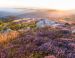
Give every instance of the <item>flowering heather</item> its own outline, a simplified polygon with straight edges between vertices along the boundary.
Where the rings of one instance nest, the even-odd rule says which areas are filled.
[[[1,43],[0,46],[0,57],[3,58],[75,58],[75,41],[74,37],[73,39],[69,30],[54,29],[48,28],[40,28],[42,29],[37,29],[33,30],[33,29],[26,32],[21,32],[21,35],[20,32],[16,31],[19,33],[15,33],[18,35],[13,34],[15,35],[11,34],[11,36],[15,39],[12,39],[11,37],[7,37],[11,39],[9,41],[5,40],[5,42],[0,42]],[[4,40],[6,38],[5,36]]]

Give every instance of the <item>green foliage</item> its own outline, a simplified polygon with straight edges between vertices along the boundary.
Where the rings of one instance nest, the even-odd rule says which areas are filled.
[[[32,29],[35,29],[36,27],[36,26],[35,22],[29,22],[31,23],[23,22],[24,23],[15,22],[17,23],[13,22],[12,18],[13,19],[16,17],[9,17],[7,18],[0,18],[0,31],[4,30],[9,28],[13,30],[18,30],[24,28],[28,28],[28,27]]]
[[[9,28],[13,30],[17,30],[21,28],[21,24],[13,24],[15,25],[10,25]]]
[[[0,19],[0,26],[2,26],[4,24]]]
[[[30,27],[31,28],[35,28],[36,26],[36,24],[30,24],[26,23],[16,24],[13,22],[11,22],[8,27],[13,30],[18,30],[24,28]]]
[[[36,24],[31,24],[29,25],[28,26],[28,27],[33,28],[37,27],[36,26]]]
[[[31,58],[43,58],[43,55],[39,53],[33,53],[28,57]]]
[[[0,19],[0,30],[1,32],[4,28],[3,29],[4,24]]]

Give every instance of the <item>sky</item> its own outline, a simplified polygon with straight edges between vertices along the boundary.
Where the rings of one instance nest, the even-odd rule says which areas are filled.
[[[68,10],[75,9],[75,0],[0,0],[0,8],[42,8],[53,9],[64,10]]]

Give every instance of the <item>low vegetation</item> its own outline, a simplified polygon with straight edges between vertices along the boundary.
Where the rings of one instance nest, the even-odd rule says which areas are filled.
[[[0,43],[1,43],[0,46],[0,52],[1,58],[42,58],[51,57],[52,54],[52,57],[59,58],[74,58],[75,56],[75,52],[74,54],[75,50],[75,39],[72,39],[71,34],[70,35],[69,30],[67,34],[65,30],[63,33],[63,30],[59,29],[54,29],[50,27],[46,27],[44,28],[38,29],[26,31],[27,32],[20,33],[19,31],[15,32],[10,33],[12,34],[9,33],[8,35],[11,35],[7,37],[8,39],[9,40],[5,40],[3,41],[3,39]],[[19,37],[17,36],[20,35]],[[13,38],[15,39],[12,39]],[[4,38],[5,39],[6,37],[5,38]]]
[[[0,21],[0,57],[3,58],[75,58],[75,34],[72,34],[70,27],[71,29],[71,25],[65,24],[65,27],[63,28],[55,28],[48,26],[46,26],[42,28],[36,28],[36,24],[35,22],[27,23],[26,22],[22,23],[18,22],[14,22],[11,20],[7,21],[8,22],[4,21]],[[7,29],[11,29],[10,31],[8,30],[7,32]],[[67,30],[65,30],[66,28],[67,26]],[[73,26],[75,25],[73,24],[72,24]],[[4,31],[6,32],[3,32]]]
[[[35,29],[36,28],[36,24],[34,20],[34,22],[28,22],[30,23],[24,22],[14,22],[13,20],[9,19],[8,20],[10,21],[5,21],[5,19],[1,20],[0,21],[0,31],[3,31],[9,29],[13,30],[17,30],[25,28],[25,29],[29,27],[29,28],[33,29],[31,28]]]

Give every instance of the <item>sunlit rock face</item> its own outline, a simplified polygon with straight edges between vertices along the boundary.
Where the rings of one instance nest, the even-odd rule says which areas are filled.
[[[38,21],[36,25],[37,25],[38,29],[39,28],[47,26],[53,26],[51,25],[56,24],[56,22],[51,20],[46,19],[42,19]]]

